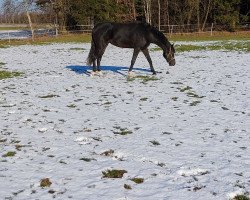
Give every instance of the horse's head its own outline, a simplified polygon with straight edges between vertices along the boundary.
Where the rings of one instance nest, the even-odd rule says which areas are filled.
[[[174,66],[176,62],[175,61],[174,53],[175,53],[174,45],[172,44],[171,43],[170,47],[163,52],[163,56],[167,61],[169,64],[169,66]]]

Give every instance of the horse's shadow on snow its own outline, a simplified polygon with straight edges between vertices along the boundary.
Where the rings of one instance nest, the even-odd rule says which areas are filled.
[[[128,67],[120,66],[100,66],[101,70],[104,71],[111,71],[119,74],[123,76],[127,76],[128,71],[129,69]],[[91,70],[92,72],[92,67],[90,66],[83,66],[77,65],[74,65],[70,66],[66,66],[66,68],[71,70],[78,74],[84,74],[88,76],[90,76]],[[133,71],[152,72],[148,69],[138,68],[133,68]]]

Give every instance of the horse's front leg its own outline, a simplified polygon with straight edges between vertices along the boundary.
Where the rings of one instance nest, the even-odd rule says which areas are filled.
[[[100,68],[100,66],[101,58],[98,58],[97,61],[97,71],[101,71]]]
[[[132,71],[134,64],[138,55],[140,51],[140,49],[136,48],[135,47],[133,54],[132,61],[131,59],[131,64],[129,69],[129,73]]]
[[[154,75],[156,75],[156,71],[154,69],[151,58],[149,54],[149,52],[147,48],[143,50],[142,51],[146,58],[149,63],[151,71],[153,74]]]
[[[96,63],[96,59],[94,59],[93,62],[93,72],[96,72],[97,70]]]

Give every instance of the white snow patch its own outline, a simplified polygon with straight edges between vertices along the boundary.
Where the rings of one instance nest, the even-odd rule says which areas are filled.
[[[76,142],[83,145],[90,144],[94,141],[92,138],[84,137],[79,137],[75,139],[75,143]]]
[[[203,175],[208,173],[210,172],[206,169],[197,168],[193,169],[181,170],[177,171],[178,174],[182,176],[196,176]]]

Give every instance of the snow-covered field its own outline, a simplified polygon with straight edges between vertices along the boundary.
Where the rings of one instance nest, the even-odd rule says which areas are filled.
[[[89,76],[90,69],[84,65],[91,44],[57,44],[44,46],[23,46],[0,49],[0,62],[6,63],[4,68],[25,73],[22,77],[0,80],[0,199],[36,199],[117,200],[198,200],[221,200],[231,198],[237,194],[250,193],[250,126],[249,99],[250,53],[231,51],[200,51],[176,53],[176,66],[170,68],[163,58],[161,51],[154,51],[150,53],[156,70],[160,72],[155,77],[159,80],[144,81],[138,78],[127,81],[127,71],[132,55],[132,50],[108,46],[102,61],[104,75],[100,77]],[[136,75],[151,76],[146,59],[140,54],[136,62],[134,71]],[[126,170],[122,178],[103,178],[103,172],[114,169]],[[52,184],[48,187],[40,188],[40,181],[47,177]],[[139,184],[132,181],[133,178],[142,178],[143,182]],[[7,152],[15,152],[13,157],[6,156]]]

